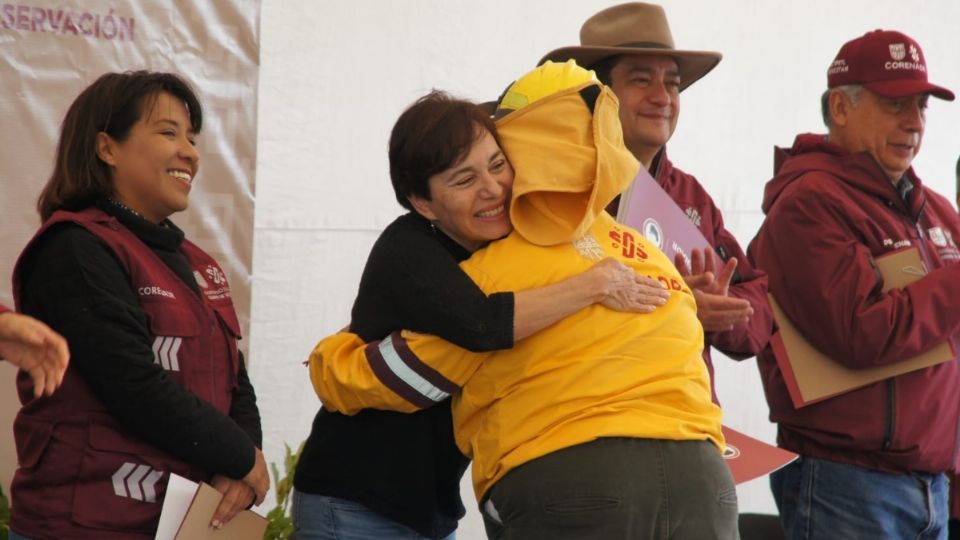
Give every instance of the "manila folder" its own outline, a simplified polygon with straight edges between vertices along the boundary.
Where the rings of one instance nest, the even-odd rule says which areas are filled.
[[[794,326],[781,309],[772,294],[767,294],[780,331],[771,338],[771,345],[794,405],[798,408],[878,381],[952,360],[956,357],[951,343],[947,341],[920,355],[897,363],[867,369],[850,369],[832,360],[811,345]],[[874,259],[884,281],[883,293],[895,288],[902,288],[923,276],[926,272],[916,247],[911,247]]]

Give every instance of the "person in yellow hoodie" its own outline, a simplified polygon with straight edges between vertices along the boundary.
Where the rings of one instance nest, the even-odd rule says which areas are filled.
[[[640,165],[624,146],[615,94],[571,60],[564,64],[545,63],[514,83],[499,102],[497,129],[516,174],[510,211],[514,232],[476,252],[461,267],[487,293],[546,285],[578,273],[605,257],[614,257],[641,274],[657,279],[673,292],[666,304],[650,314],[636,315],[592,305],[503,351],[475,354],[430,335],[398,332],[379,342],[364,343],[354,334],[340,333],[321,341],[310,356],[311,380],[324,406],[351,415],[365,408],[416,411],[453,395],[454,430],[459,448],[473,460],[473,482],[489,537],[507,539],[664,538],[679,539],[738,538],[735,482],[722,459],[721,411],[711,400],[707,370],[700,357],[703,339],[693,294],[667,257],[635,230],[617,223],[603,208],[632,181]]]

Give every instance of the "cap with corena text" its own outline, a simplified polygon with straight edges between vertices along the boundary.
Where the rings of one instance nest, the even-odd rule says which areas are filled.
[[[827,73],[828,88],[851,84],[860,84],[877,95],[894,98],[905,97],[918,94],[930,94],[942,99],[950,101],[955,99],[954,93],[946,88],[932,84],[928,80],[927,68],[922,49],[916,41],[900,32],[883,30],[874,30],[844,44],[831,64]]]

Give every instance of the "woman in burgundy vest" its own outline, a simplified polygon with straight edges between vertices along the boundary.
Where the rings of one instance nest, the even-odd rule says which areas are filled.
[[[72,357],[61,387],[53,396],[35,397],[30,379],[21,371],[17,383],[22,406],[14,425],[19,465],[11,485],[13,539],[153,539],[168,479],[172,473],[210,483],[225,495],[211,525],[219,526],[241,509],[261,502],[269,482],[261,451],[261,426],[255,396],[237,346],[240,333],[224,271],[167,218],[185,209],[200,160],[194,141],[202,126],[202,107],[190,86],[174,74],[142,72],[103,75],[79,95],[64,118],[53,172],[37,203],[43,224],[22,253],[14,271],[14,294],[19,310],[42,321],[67,339]]]

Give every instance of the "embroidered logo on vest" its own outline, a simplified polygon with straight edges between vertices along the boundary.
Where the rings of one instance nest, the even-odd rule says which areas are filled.
[[[226,276],[221,269],[213,265],[208,265],[202,271],[202,273],[195,271],[194,274],[204,293],[207,299],[213,301],[217,301],[230,298],[230,290],[228,285]]]
[[[212,266],[208,266],[205,271],[208,277],[214,284],[218,285],[222,285],[226,283],[226,276],[217,268]]]
[[[178,352],[182,342],[182,338],[176,337],[157,336],[154,341],[152,349],[155,357],[155,363],[161,365],[166,371],[179,371]]]
[[[156,503],[156,496],[155,485],[162,477],[165,472],[153,469],[148,465],[125,462],[111,477],[114,491],[117,496],[124,497],[151,503]]]

